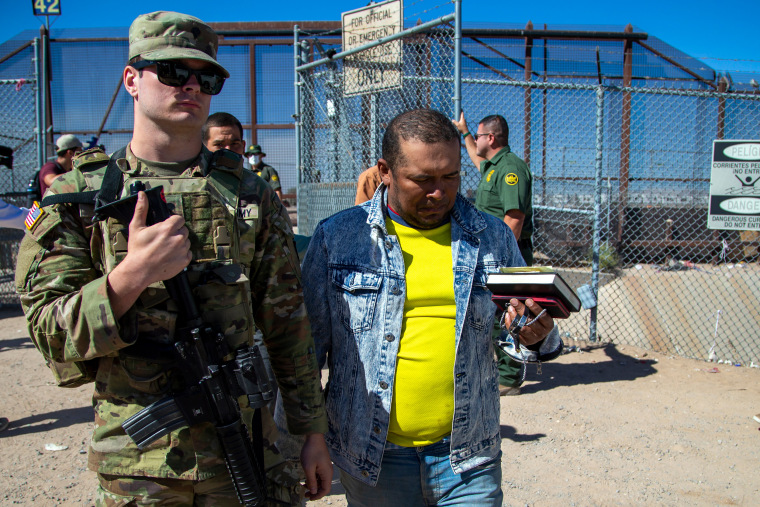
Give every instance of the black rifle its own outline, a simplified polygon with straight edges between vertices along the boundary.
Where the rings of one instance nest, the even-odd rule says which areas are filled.
[[[262,451],[256,453],[242,421],[238,397],[246,395],[251,409],[259,409],[272,399],[273,394],[259,349],[255,345],[235,352],[234,358],[228,359],[231,355],[223,334],[205,325],[191,292],[186,271],[164,282],[170,295],[180,307],[180,316],[187,325],[178,331],[180,338],[174,345],[187,369],[182,371],[190,386],[186,391],[153,403],[125,421],[121,426],[141,450],[156,439],[180,428],[203,422],[213,422],[240,502],[246,506],[258,506],[266,497]],[[142,182],[135,182],[130,188],[131,195],[117,201],[96,208],[96,216],[110,216],[128,224],[132,219],[138,191],[145,190],[150,208],[145,224],[150,225],[164,221],[172,214],[165,200],[161,186],[146,190]]]

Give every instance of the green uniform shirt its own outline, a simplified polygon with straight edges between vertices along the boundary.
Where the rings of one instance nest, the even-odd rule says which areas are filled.
[[[509,146],[505,146],[490,160],[483,161],[480,166],[481,179],[476,194],[476,206],[480,211],[490,214],[503,221],[508,210],[518,209],[524,213],[525,217],[521,231],[520,239],[526,239],[531,238],[533,231],[532,190],[532,176],[526,163],[511,152]]]
[[[281,185],[279,176],[277,172],[273,167],[263,163],[259,166],[254,166],[253,169],[256,174],[263,179],[269,183],[273,190],[281,190]]]
[[[93,398],[95,425],[90,448],[89,468],[106,474],[204,480],[227,471],[213,425],[201,423],[174,431],[139,450],[120,425],[141,409],[181,388],[181,365],[168,354],[183,323],[178,319],[177,308],[161,282],[150,285],[126,314],[117,320],[108,299],[107,274],[126,256],[126,241],[123,231],[127,225],[113,219],[92,223],[93,205],[57,204],[46,207],[22,242],[18,255],[16,284],[28,322],[30,336],[42,354],[58,362],[98,359]],[[203,149],[204,155],[183,165],[155,164],[137,159],[130,151],[117,163],[124,174],[124,188],[134,179],[145,180],[150,188],[161,183],[174,212],[183,215],[189,230],[193,260],[187,270],[194,296],[205,321],[219,330],[232,350],[252,344],[255,328],[261,329],[282,397],[290,433],[326,432],[327,424],[317,364],[302,295],[299,263],[287,214],[271,188],[249,171],[243,171],[240,158],[224,150],[211,155]],[[95,150],[86,152],[72,171],[56,179],[50,190],[53,195],[99,188],[109,156]],[[250,417],[253,410],[246,408],[242,416]]]

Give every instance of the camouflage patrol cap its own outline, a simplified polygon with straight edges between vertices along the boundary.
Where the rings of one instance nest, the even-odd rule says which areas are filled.
[[[129,60],[139,56],[146,60],[170,60],[186,58],[206,61],[217,67],[225,77],[229,77],[227,70],[218,63],[216,59],[218,44],[218,37],[211,27],[198,18],[181,13],[166,11],[157,11],[138,16],[131,25],[129,31]]]

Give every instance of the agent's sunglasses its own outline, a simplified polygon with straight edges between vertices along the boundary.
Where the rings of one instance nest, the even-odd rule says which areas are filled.
[[[193,74],[200,85],[201,92],[210,95],[220,94],[226,78],[217,71],[212,69],[208,69],[198,70],[190,68],[178,61],[169,60],[165,61],[141,60],[129,65],[138,70],[154,65],[156,66],[156,73],[159,81],[167,86],[178,87],[184,86],[189,80]]]

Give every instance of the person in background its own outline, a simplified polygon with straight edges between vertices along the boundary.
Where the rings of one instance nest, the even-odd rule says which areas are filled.
[[[263,162],[263,158],[267,155],[262,150],[259,144],[252,145],[246,150],[245,155],[247,157],[253,171],[259,176],[269,183],[282,202],[282,198],[281,185],[279,176],[276,170],[271,166]]]
[[[501,115],[491,115],[482,119],[478,125],[477,133],[470,135],[463,111],[459,120],[452,122],[464,137],[464,142],[469,156],[480,172],[481,177],[476,194],[475,206],[481,211],[489,214],[505,222],[513,232],[526,265],[533,266],[532,237],[533,230],[532,193],[532,176],[526,163],[513,153],[509,146],[509,129],[506,121]],[[519,395],[521,386],[525,379],[526,373],[525,365],[511,358],[498,347],[496,352],[499,363],[501,395]],[[494,325],[494,335],[499,333],[498,325]]]
[[[304,296],[320,365],[328,364],[329,376],[325,391],[329,428],[326,437],[350,506],[437,505],[502,505],[500,412],[497,373],[490,330],[496,307],[485,285],[486,275],[502,267],[525,266],[513,234],[503,221],[478,211],[460,193],[460,136],[449,119],[439,111],[420,109],[404,112],[389,123],[382,142],[382,157],[377,163],[383,182],[370,201],[335,214],[318,225],[303,262]],[[505,325],[529,310],[536,317],[518,333],[523,345],[539,346],[559,337],[552,318],[530,298],[524,303],[511,299]]]
[[[42,166],[39,172],[40,195],[43,196],[54,180],[59,176],[71,170],[73,157],[83,151],[83,144],[77,137],[71,134],[67,134],[59,137],[56,143],[56,148],[57,156],[55,160],[48,162]]]
[[[382,181],[378,170],[378,166],[376,165],[367,169],[360,174],[358,178],[357,191],[355,200],[355,204],[358,205],[370,200]]]
[[[218,112],[209,116],[202,128],[202,133],[203,143],[209,151],[213,152],[223,148],[243,156],[245,151],[245,142],[243,138],[243,129],[241,124],[235,116],[225,112]]]

